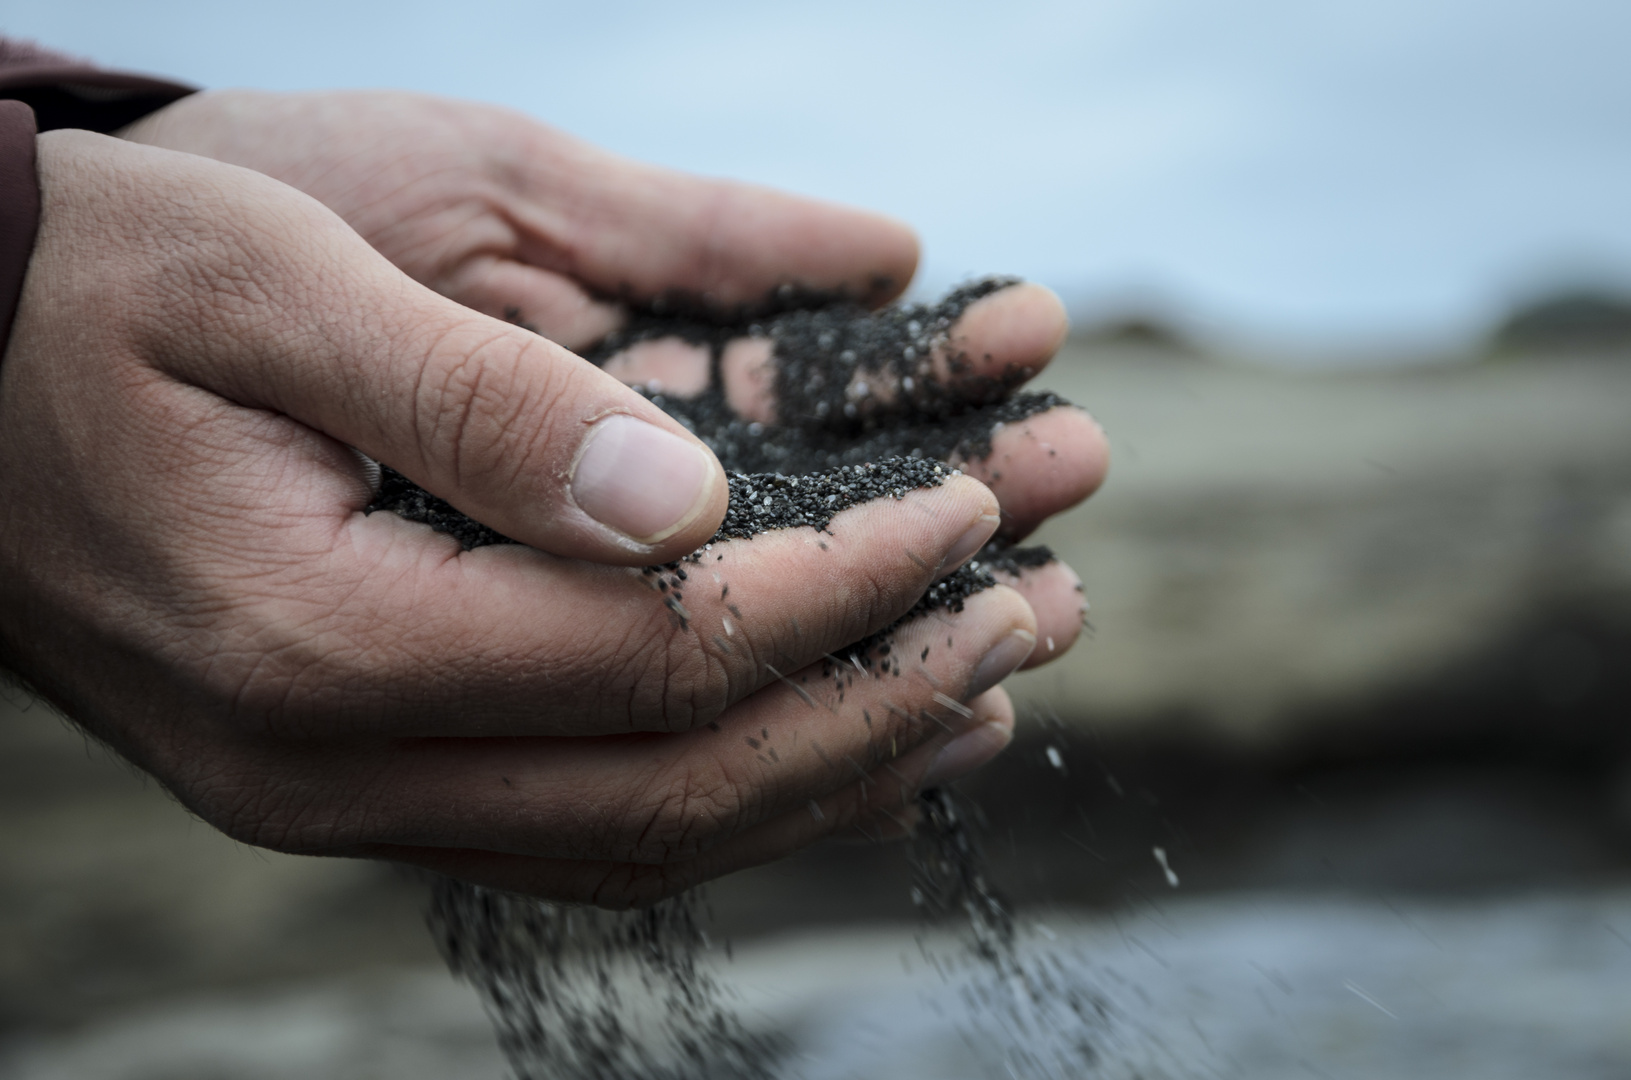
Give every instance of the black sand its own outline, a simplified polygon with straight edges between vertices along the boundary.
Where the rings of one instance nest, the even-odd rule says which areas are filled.
[[[998,1051],[1006,1077],[1021,1080],[1086,1076],[1100,1061],[1099,1041],[1114,1020],[1109,1002],[1072,967],[1072,960],[1050,951],[1021,955],[1011,906],[989,878],[988,862],[977,836],[985,820],[977,804],[950,788],[923,792],[918,799],[924,821],[914,835],[912,900],[928,924],[952,922],[966,926],[963,956],[929,958],[943,977],[956,981],[979,1026],[964,1037]]]
[[[428,924],[451,971],[475,985],[494,1024],[500,1045],[518,1080],[767,1080],[783,1047],[778,1040],[750,1033],[724,1002],[720,987],[697,960],[709,946],[695,893],[631,913],[558,905],[484,889],[446,878],[433,878]]]

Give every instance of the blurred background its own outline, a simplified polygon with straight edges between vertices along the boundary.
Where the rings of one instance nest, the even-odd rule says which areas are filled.
[[[1077,332],[1041,383],[1092,409],[1109,431],[1116,459],[1104,491],[1041,535],[1084,576],[1091,631],[1068,658],[1013,682],[1023,721],[1013,750],[967,785],[983,806],[994,878],[1021,908],[1036,949],[1065,949],[1105,981],[1132,1044],[1162,1050],[1144,1076],[1631,1076],[1631,202],[1631,8],[1608,0],[1390,0],[825,4],[233,3],[0,0],[0,33],[208,86],[394,86],[506,103],[631,156],[880,208],[913,223],[926,240],[919,296],[986,272],[1019,273],[1055,287],[1075,312]],[[34,1078],[429,1077],[503,1074],[473,996],[442,973],[420,921],[421,889],[382,867],[279,857],[227,842],[40,707],[12,694],[0,712],[0,1075]],[[754,1014],[800,1039],[802,1077],[975,1077],[978,1055],[948,1055],[946,987],[915,966],[908,868],[900,851],[835,845],[725,881],[711,890],[718,926],[737,942],[737,981]]]

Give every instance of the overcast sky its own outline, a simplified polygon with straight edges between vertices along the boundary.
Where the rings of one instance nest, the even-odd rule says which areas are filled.
[[[1615,0],[1102,0],[1094,2],[916,3],[577,2],[280,0],[252,5],[215,0],[0,0],[0,29],[101,60],[215,86],[293,88],[396,86],[507,103],[625,153],[703,172],[746,178],[883,209],[911,221],[926,239],[925,288],[996,270],[1050,283],[1083,308],[1164,304],[1208,329],[1246,340],[1325,348],[1433,347],[1476,332],[1514,295],[1562,280],[1631,280],[1631,2]]]

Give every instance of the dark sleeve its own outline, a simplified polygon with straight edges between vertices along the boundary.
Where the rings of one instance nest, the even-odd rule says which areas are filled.
[[[0,357],[7,345],[37,229],[39,213],[39,193],[35,162],[35,117],[27,105],[15,101],[0,100]]]
[[[106,134],[113,132],[195,91],[193,87],[144,75],[101,70],[87,61],[42,48],[30,42],[0,38],[0,98],[20,101],[33,108],[38,132],[74,127]]]
[[[86,62],[45,50],[29,43],[0,38],[0,354],[7,343],[38,227],[39,197],[34,138],[37,132],[73,127],[109,134],[195,91],[191,87],[146,76],[100,70]]]

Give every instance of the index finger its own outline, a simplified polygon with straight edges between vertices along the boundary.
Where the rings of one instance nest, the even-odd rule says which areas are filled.
[[[881,304],[900,294],[913,277],[918,259],[918,240],[906,225],[886,216],[740,182],[701,177],[628,160],[543,127],[528,151],[522,187],[529,200],[519,213],[524,260],[531,265],[563,273],[609,295],[645,302],[680,292],[725,311],[758,304],[778,289],[836,292],[868,304]]]

